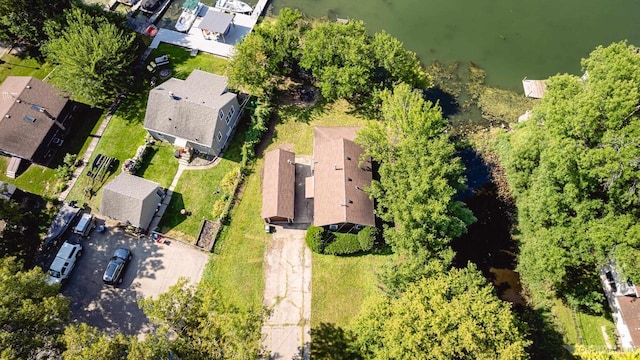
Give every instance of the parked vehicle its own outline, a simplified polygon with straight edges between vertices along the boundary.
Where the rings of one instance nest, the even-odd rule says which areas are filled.
[[[58,252],[49,269],[49,276],[46,281],[49,285],[65,283],[68,278],[82,252],[82,248],[81,244],[76,244],[65,241]]]
[[[106,284],[116,286],[120,284],[123,280],[124,272],[128,263],[132,258],[132,254],[128,249],[124,248],[119,248],[115,250],[115,251],[109,262],[105,271],[103,275],[103,282]]]
[[[91,229],[95,227],[94,217],[93,215],[89,213],[84,213],[86,214],[83,214],[78,223],[74,229],[74,233],[78,234],[82,236],[88,236]]]

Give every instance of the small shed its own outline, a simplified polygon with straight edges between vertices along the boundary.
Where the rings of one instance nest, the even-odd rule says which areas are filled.
[[[295,177],[295,153],[280,149],[276,149],[265,153],[265,160],[263,178],[263,188],[262,217],[267,223],[278,222],[285,222],[292,223],[294,219]]]
[[[103,192],[100,210],[101,214],[110,218],[121,221],[140,229],[147,229],[163,199],[164,193],[161,188],[157,183],[126,173],[121,173],[104,187]]]
[[[522,81],[524,90],[525,97],[537,98],[538,99],[542,98],[546,90],[546,85],[544,80],[530,80],[525,77]]]
[[[198,27],[204,31],[212,33],[215,38],[219,35],[222,36],[223,42],[227,42],[226,41],[223,36],[228,32],[229,28],[233,23],[233,21],[235,14],[209,10],[206,14],[201,21]]]

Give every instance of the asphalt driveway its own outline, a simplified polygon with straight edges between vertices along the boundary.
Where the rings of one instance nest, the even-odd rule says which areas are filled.
[[[61,292],[71,298],[71,320],[81,321],[110,333],[139,334],[149,330],[149,322],[143,312],[138,308],[137,299],[141,298],[154,297],[165,292],[176,283],[179,277],[190,278],[190,283],[195,284],[199,282],[209,255],[190,246],[174,241],[168,244],[158,244],[148,238],[138,239],[127,236],[119,229],[109,228],[104,233],[92,232],[88,238],[82,239],[83,253],[71,275],[68,283]],[[102,275],[114,250],[120,247],[131,249],[133,257],[126,270],[122,283],[116,288],[102,284]]]

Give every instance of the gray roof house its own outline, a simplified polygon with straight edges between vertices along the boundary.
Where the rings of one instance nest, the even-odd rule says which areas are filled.
[[[239,118],[241,110],[236,94],[227,91],[228,78],[199,70],[195,70],[184,80],[172,78],[151,90],[149,95],[144,124],[144,128],[155,138],[162,141],[166,141],[183,148],[188,147],[208,155],[219,156],[228,143]]]
[[[147,229],[151,222],[159,205],[162,201],[164,193],[159,184],[127,173],[121,173],[103,188],[103,192],[100,210],[101,214],[110,218],[124,222],[141,229]]]

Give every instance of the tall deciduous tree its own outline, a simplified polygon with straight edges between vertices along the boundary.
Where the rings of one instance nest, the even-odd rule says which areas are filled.
[[[318,84],[324,97],[329,100],[340,98],[352,99],[358,95],[368,94],[371,87],[370,79],[373,67],[373,62],[364,23],[355,21],[345,25],[333,22],[325,22],[319,23],[306,33],[302,46],[302,53],[300,59],[300,66],[310,71],[318,80]]]
[[[67,0],[4,0],[0,2],[0,40],[10,42],[25,43],[38,46],[46,40],[47,36],[44,30],[46,21],[58,18],[67,9],[71,8],[71,1]]]
[[[229,64],[229,75],[230,85],[237,87],[243,87],[247,90],[257,95],[262,95],[267,92],[277,83],[282,76],[289,75],[291,71],[297,69],[297,59],[299,55],[300,39],[308,26],[299,11],[285,8],[280,11],[276,20],[272,22],[264,22],[258,25],[241,43],[236,46],[235,52]]]
[[[19,359],[34,358],[37,353],[55,353],[57,346],[56,338],[61,331],[63,324],[67,321],[69,309],[69,300],[59,294],[58,288],[51,286],[47,286],[45,282],[46,276],[39,267],[27,271],[23,270],[21,264],[13,257],[0,258],[0,359]]]
[[[624,264],[630,260],[626,253],[636,253],[640,246],[640,228],[637,222],[640,210],[640,55],[635,47],[620,41],[607,47],[598,47],[582,63],[585,76],[557,75],[547,81],[547,91],[539,105],[533,108],[533,117],[503,139],[498,147],[507,171],[507,177],[516,197],[519,216],[519,228],[522,233],[519,269],[523,282],[533,296],[540,301],[550,294],[558,293],[574,305],[580,305],[599,310],[603,299],[598,281],[588,281],[597,278],[597,267],[605,262],[614,245],[621,244],[625,254],[619,254],[623,265],[635,266],[635,262]],[[636,272],[626,271],[636,281],[640,281]]]
[[[382,296],[370,298],[363,306],[361,313],[354,320],[352,328],[357,337],[356,345],[366,359],[407,359],[426,358],[439,360],[458,359],[528,359],[526,349],[530,342],[526,339],[522,324],[518,321],[511,311],[510,306],[497,298],[492,287],[475,268],[453,269],[448,273],[422,279],[410,285],[407,290],[398,298],[391,298]]]
[[[389,88],[398,83],[406,83],[417,89],[425,89],[429,87],[431,83],[429,76],[424,70],[415,53],[405,49],[403,43],[396,38],[384,31],[374,34],[371,40],[371,48],[374,59],[374,73],[372,81],[375,85],[380,82],[384,84],[384,88]]]
[[[30,210],[20,209],[19,205],[13,201],[0,198],[0,218],[4,223],[4,227],[0,232],[0,257],[15,256],[25,263],[27,267],[33,266],[35,262],[35,255],[40,243],[40,236],[39,217]]]
[[[181,279],[176,285],[172,286],[168,292],[160,295],[157,299],[144,299],[139,302],[144,311],[150,319],[166,329],[174,332],[178,335],[172,344],[173,351],[180,359],[254,359],[258,357],[260,349],[260,325],[263,313],[258,310],[246,310],[234,308],[226,305],[218,293],[210,289],[197,289],[187,285],[186,279]]]
[[[414,253],[423,248],[436,252],[445,249],[450,239],[465,232],[467,225],[476,220],[462,202],[454,200],[455,194],[464,188],[463,166],[455,154],[456,152],[445,131],[447,125],[439,109],[423,99],[420,91],[412,90],[407,84],[400,84],[392,91],[383,91],[382,96],[382,120],[369,122],[358,134],[356,141],[363,146],[367,155],[380,164],[380,180],[372,183],[370,193],[377,201],[377,213],[383,220],[396,224],[385,232],[385,237],[396,250],[405,249]]]
[[[135,59],[135,50],[136,46],[134,33],[120,29],[106,18],[99,16],[93,16],[84,10],[77,8],[67,12],[66,18],[60,37],[52,40],[47,44],[44,50],[49,61],[59,65],[52,74],[52,80],[63,90],[71,93],[76,100],[98,106],[103,106],[109,103],[118,93],[127,88],[132,72],[132,63]]]
[[[94,327],[82,323],[69,325],[65,330],[62,339],[65,345],[66,349],[63,353],[64,360],[97,360],[120,359],[126,358],[128,346],[128,339],[120,333],[114,337],[110,337],[105,333]]]

